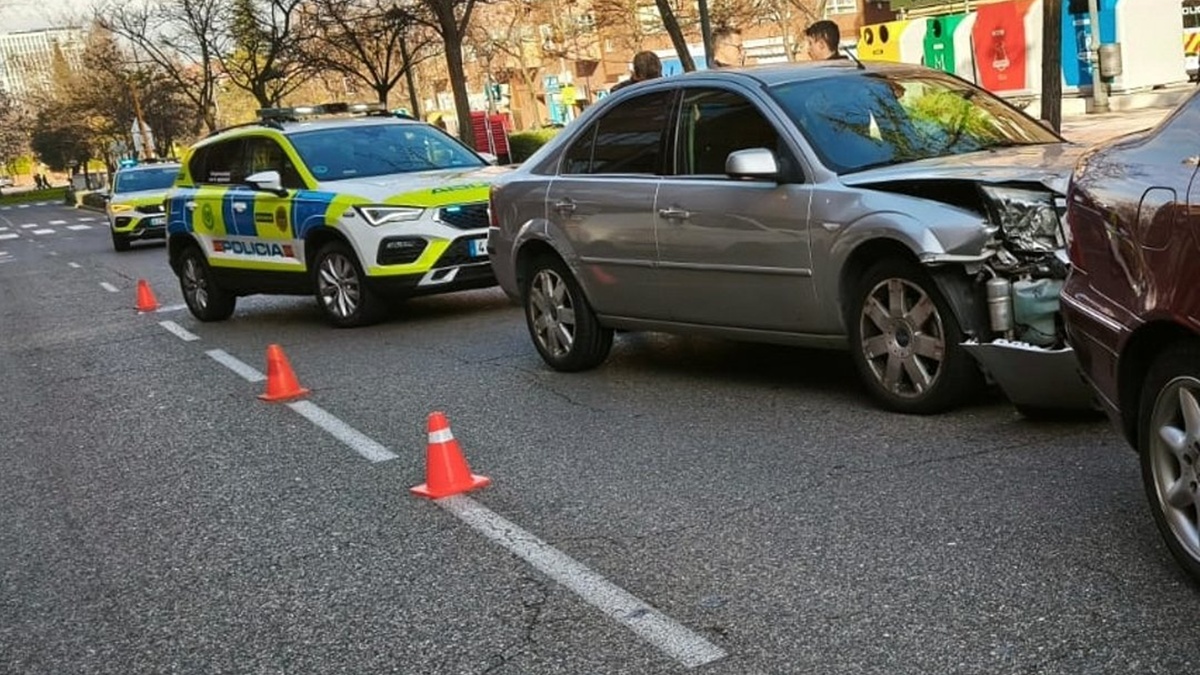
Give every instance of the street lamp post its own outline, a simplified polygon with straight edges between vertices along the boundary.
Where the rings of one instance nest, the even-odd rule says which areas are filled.
[[[1101,36],[1098,7],[1098,0],[1088,0],[1089,15],[1091,36],[1091,47],[1088,51],[1093,64],[1092,77],[1094,112],[1099,113],[1109,112],[1109,104],[1101,73],[1100,51],[1101,41]]]

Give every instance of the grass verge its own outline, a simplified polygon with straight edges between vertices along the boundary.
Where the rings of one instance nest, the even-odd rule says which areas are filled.
[[[61,187],[44,190],[39,190],[17,193],[7,193],[0,196],[0,205],[11,205],[34,202],[49,201],[59,203],[64,203],[67,187]]]

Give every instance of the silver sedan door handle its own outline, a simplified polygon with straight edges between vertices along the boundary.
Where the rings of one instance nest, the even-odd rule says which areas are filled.
[[[558,201],[554,205],[554,209],[561,214],[569,214],[575,212],[576,206],[574,202],[568,199]]]
[[[194,211],[197,207],[197,203],[194,201],[189,201],[185,203],[185,208],[189,210],[193,210]]]
[[[661,218],[675,220],[684,220],[690,218],[690,213],[683,209],[675,207],[658,209],[658,213]]]
[[[237,213],[243,213],[246,211],[247,207],[246,203],[240,202],[233,202],[232,207],[233,211]]]

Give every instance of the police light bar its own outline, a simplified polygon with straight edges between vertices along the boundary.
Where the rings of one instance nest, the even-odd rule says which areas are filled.
[[[265,108],[258,110],[258,116],[261,121],[278,120],[283,121],[296,120],[302,117],[354,113],[384,112],[387,108],[381,103],[355,103],[335,102],[317,105],[271,108]]]

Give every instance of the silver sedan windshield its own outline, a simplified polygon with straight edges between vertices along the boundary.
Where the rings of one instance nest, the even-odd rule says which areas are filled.
[[[788,83],[771,88],[771,93],[810,142],[824,164],[840,174],[881,166],[942,156],[963,154],[992,148],[1061,142],[1051,131],[986,92],[949,77],[929,73],[900,77],[865,73],[859,76],[827,78]]]

